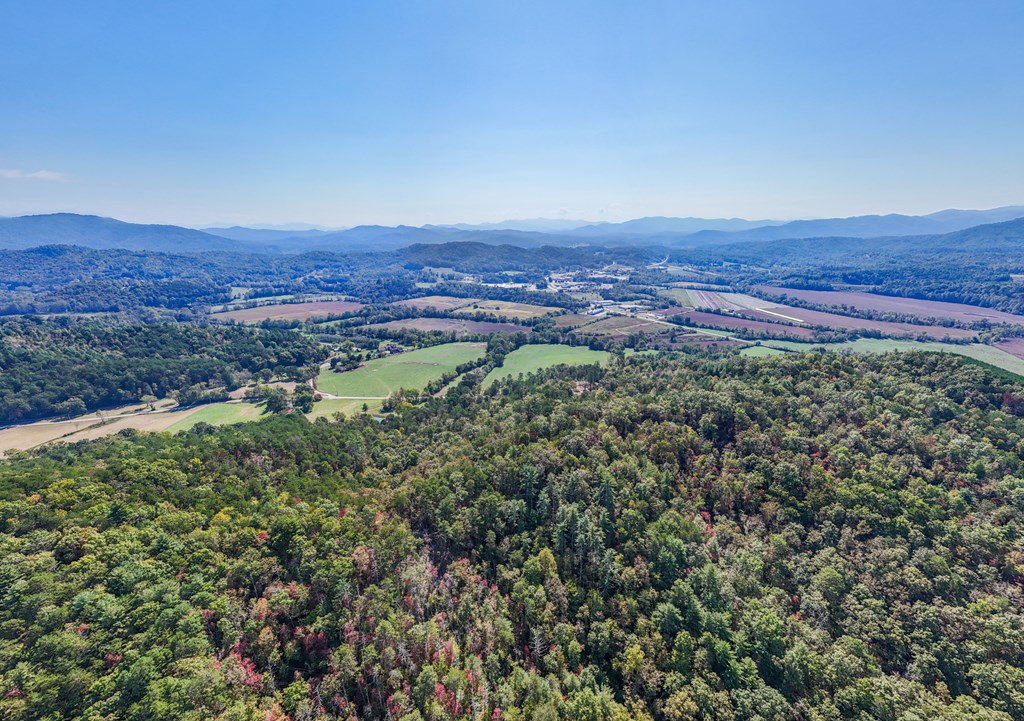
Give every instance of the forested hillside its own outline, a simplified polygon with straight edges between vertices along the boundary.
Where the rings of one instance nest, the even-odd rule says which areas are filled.
[[[143,324],[106,319],[101,321],[63,317],[51,321],[32,317],[0,320],[0,425],[57,415],[71,416],[137,401],[146,396],[161,398],[175,394],[184,406],[195,402],[212,389],[219,389],[222,396],[256,374],[290,376],[299,381],[315,374],[316,365],[326,357],[325,349],[313,339],[290,331],[166,323]]]
[[[1023,391],[945,355],[913,354],[865,357],[804,353],[765,361],[738,357],[633,357],[610,368],[565,368],[521,381],[502,381],[481,392],[473,377],[420,407],[405,405],[378,423],[364,416],[338,424],[286,416],[218,431],[201,425],[185,435],[132,435],[16,456],[0,464],[0,717],[6,719],[491,719],[782,721],[786,720],[1007,721],[1024,717],[1024,486]]]

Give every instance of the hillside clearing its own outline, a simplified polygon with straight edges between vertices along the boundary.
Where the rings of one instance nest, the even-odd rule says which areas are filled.
[[[371,360],[355,370],[339,373],[326,369],[319,374],[316,385],[318,390],[329,395],[367,398],[384,398],[401,388],[420,389],[460,365],[478,359],[484,355],[486,348],[485,343],[472,343],[460,342],[439,345]]]
[[[554,344],[537,344],[523,346],[507,355],[501,367],[493,369],[484,380],[484,388],[497,381],[509,377],[516,377],[521,373],[525,375],[549,367],[562,364],[573,365],[599,364],[603,365],[607,363],[611,354],[605,351],[595,351],[582,346],[577,347]]]

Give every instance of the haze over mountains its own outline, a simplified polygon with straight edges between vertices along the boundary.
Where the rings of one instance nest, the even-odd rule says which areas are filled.
[[[1010,206],[986,210],[946,210],[923,216],[893,214],[790,221],[651,217],[616,223],[589,223],[582,221],[537,219],[476,225],[379,226],[367,225],[340,230],[231,227],[200,230],[171,225],[134,224],[103,217],[66,213],[0,218],[0,249],[22,249],[48,245],[75,245],[97,249],[114,248],[178,253],[187,252],[297,253],[315,251],[340,252],[368,252],[394,250],[416,244],[467,242],[525,247],[642,244],[684,248],[809,238],[864,238],[922,236],[936,236],[1024,217],[1024,206]],[[1018,229],[1015,225],[1011,233],[1015,238]]]

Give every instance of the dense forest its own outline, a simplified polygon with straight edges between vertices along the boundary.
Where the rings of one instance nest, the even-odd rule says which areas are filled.
[[[316,365],[326,358],[326,351],[314,338],[283,330],[167,323],[142,324],[108,319],[101,321],[66,317],[50,320],[34,317],[0,320],[0,425],[57,415],[72,416],[150,398],[176,397],[185,406],[206,397],[216,389],[221,395],[258,375],[302,380],[313,375]]]
[[[870,357],[809,353],[762,360],[731,356],[633,357],[602,371],[595,366],[557,369],[482,389],[473,372],[443,397],[401,406],[379,423],[364,416],[338,423],[285,416],[219,430],[203,424],[182,435],[132,435],[15,455],[0,464],[0,713],[3,719],[379,719],[817,721],[1007,721],[1024,718],[1024,417],[1024,391],[948,355],[925,353]]]

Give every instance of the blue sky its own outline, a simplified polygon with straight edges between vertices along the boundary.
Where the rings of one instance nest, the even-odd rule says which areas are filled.
[[[308,222],[329,225],[470,222],[541,216],[615,220],[651,214],[788,218],[1024,204],[1024,4],[1015,0],[966,2],[914,1],[508,2],[462,0],[290,2],[128,2],[31,0],[0,5],[0,215],[61,211],[93,213],[137,221],[187,224]]]

